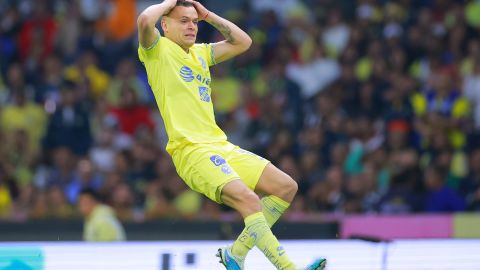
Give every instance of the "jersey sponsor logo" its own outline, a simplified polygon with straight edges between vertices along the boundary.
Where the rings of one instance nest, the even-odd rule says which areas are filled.
[[[195,77],[194,77],[192,69],[187,66],[183,66],[180,70],[180,75],[183,80],[187,82],[189,82],[193,81]]]
[[[202,57],[198,57],[199,60],[204,70],[208,69],[207,68],[207,65],[205,61]]]
[[[180,77],[186,82],[191,82],[195,79],[202,84],[207,85],[209,85],[211,80],[210,78],[206,76],[202,76],[201,74],[195,74],[191,68],[187,66],[182,66],[182,67],[179,72]]]
[[[225,164],[226,164],[226,160],[221,157],[222,156],[216,155],[214,155],[210,157],[210,159],[213,163],[215,166],[219,166]]]
[[[205,102],[210,102],[211,99],[209,94],[208,92],[208,88],[203,86],[201,86],[200,85],[199,90],[200,99]]]
[[[200,83],[208,85],[210,84],[210,78],[206,77],[202,77],[202,75],[201,74],[197,74],[196,77],[196,78]]]

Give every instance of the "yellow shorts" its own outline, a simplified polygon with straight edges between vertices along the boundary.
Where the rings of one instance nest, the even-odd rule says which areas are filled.
[[[222,142],[205,144],[190,144],[175,150],[172,154],[173,162],[179,175],[191,189],[203,194],[212,200],[218,203],[222,203],[221,198],[221,189],[229,182],[236,179],[241,179],[250,189],[254,190],[264,169],[269,161],[259,156],[230,143],[226,141]]]

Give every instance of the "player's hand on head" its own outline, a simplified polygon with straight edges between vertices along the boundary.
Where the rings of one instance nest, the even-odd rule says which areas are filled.
[[[164,0],[163,3],[165,3],[169,8],[168,12],[169,11],[170,11],[176,6],[177,0]]]
[[[209,10],[204,7],[200,2],[192,0],[187,0],[187,1],[192,3],[194,6],[198,14],[199,18],[199,20],[204,20],[207,16],[209,12]]]

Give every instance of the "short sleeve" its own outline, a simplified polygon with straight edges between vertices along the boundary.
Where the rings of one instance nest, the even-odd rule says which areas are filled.
[[[216,64],[215,59],[214,50],[213,52],[213,47],[212,43],[204,43],[206,44],[201,44],[203,45],[205,49],[206,57],[208,64],[208,66],[212,66]]]
[[[140,61],[144,63],[151,60],[155,60],[159,58],[160,54],[160,45],[162,37],[161,36],[158,30],[159,29],[156,29],[157,37],[156,41],[149,47],[145,48],[139,43],[138,53]]]

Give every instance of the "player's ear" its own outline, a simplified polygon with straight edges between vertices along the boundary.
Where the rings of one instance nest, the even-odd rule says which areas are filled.
[[[168,33],[168,25],[167,20],[169,19],[165,16],[163,16],[161,20],[161,26],[164,33]]]

